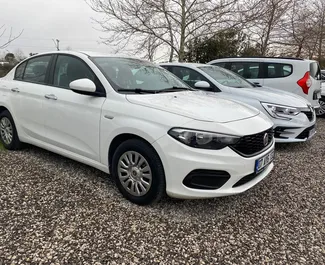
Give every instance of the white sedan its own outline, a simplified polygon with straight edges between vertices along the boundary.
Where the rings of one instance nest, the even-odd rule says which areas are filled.
[[[111,174],[123,196],[135,203],[142,205],[157,201],[166,193],[172,197],[183,198],[208,198],[235,194],[243,192],[252,187],[266,177],[273,168],[274,145],[273,124],[261,111],[246,105],[208,95],[201,91],[193,91],[184,83],[166,70],[148,62],[137,59],[88,53],[66,52],[42,53],[25,60],[16,67],[5,77],[0,80],[0,134],[3,145],[10,150],[19,149],[23,143],[29,143],[65,156]]]
[[[288,92],[266,87],[257,86],[249,82],[245,79],[229,70],[216,66],[203,64],[187,63],[165,63],[160,65],[173,73],[192,87],[208,91],[217,92],[218,96],[222,98],[234,100],[248,104],[258,109],[266,114],[274,123],[275,140],[279,143],[302,142],[308,140],[314,136],[316,131],[315,127],[316,119],[315,110],[307,100],[298,95]]]

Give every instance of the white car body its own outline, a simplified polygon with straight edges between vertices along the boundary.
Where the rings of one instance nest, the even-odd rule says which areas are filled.
[[[214,60],[208,63],[209,64],[220,66],[233,71],[236,73],[241,75],[248,80],[255,83],[259,83],[260,85],[274,88],[296,94],[308,100],[315,109],[319,108],[319,100],[321,96],[321,85],[319,73],[320,70],[318,62],[313,60],[306,60],[295,58],[281,58],[255,57],[251,58],[239,57],[234,58],[226,58]],[[282,66],[282,72],[277,75],[275,68],[277,66]],[[304,89],[301,85],[306,86]],[[246,69],[244,74],[243,69]],[[300,85],[297,83],[301,81]]]
[[[213,66],[204,64],[190,63],[164,63],[160,65],[173,73],[173,69],[179,78],[183,77],[179,75],[181,69],[190,69],[197,73],[196,77],[201,79],[191,81],[193,89],[196,81],[205,79],[210,83],[211,91],[221,91],[216,93],[219,97],[245,103],[258,109],[270,118],[274,124],[275,136],[276,143],[304,142],[314,136],[316,119],[315,111],[311,106],[307,100],[295,94],[267,87],[239,88],[225,85],[219,82],[206,72],[202,70],[212,67],[226,73],[233,74],[227,70],[217,66]],[[268,111],[263,107],[262,103],[270,103],[275,105],[291,107],[298,109],[300,113],[294,116],[291,116],[286,119],[278,117],[272,117]],[[242,79],[239,75],[238,78]]]
[[[254,174],[257,161],[267,155],[270,160],[274,148],[274,142],[271,130],[273,124],[262,112],[247,105],[209,95],[201,91],[189,91],[169,92],[156,94],[128,93],[117,92],[107,77],[94,62],[94,58],[119,60],[123,57],[91,53],[67,52],[42,53],[26,59],[27,67],[23,66],[24,62],[17,66],[5,77],[0,80],[0,113],[6,110],[10,112],[16,127],[19,140],[51,151],[104,171],[110,174],[113,148],[127,139],[139,139],[155,150],[162,162],[166,184],[166,191],[169,196],[180,198],[208,198],[236,194],[248,190],[267,176],[273,168],[273,162],[261,161],[266,165],[263,171]],[[244,137],[258,137],[263,139],[261,150],[249,155],[241,155],[233,148],[228,146],[219,150],[202,149],[191,147],[171,137],[168,133],[173,128],[183,128],[239,136],[242,144]],[[54,85],[57,79],[50,80],[58,60],[69,57],[82,61],[95,75],[106,90],[101,94],[86,95]],[[194,170],[222,171],[229,173],[229,179],[221,187],[213,189],[192,188],[183,184],[183,180]],[[46,74],[50,78],[43,83],[27,82],[34,70],[27,69],[31,59],[43,60],[45,56],[52,56]],[[166,70],[150,63],[151,67],[155,67],[169,74]],[[243,181],[239,186],[233,187],[239,180]],[[64,81],[64,75],[61,75],[58,82]],[[136,59],[135,64],[145,62]],[[241,145],[241,150],[250,147]],[[81,85],[78,89],[88,89]],[[87,81],[79,84],[92,84]],[[182,82],[170,74],[178,82]],[[67,69],[66,75],[70,75]]]

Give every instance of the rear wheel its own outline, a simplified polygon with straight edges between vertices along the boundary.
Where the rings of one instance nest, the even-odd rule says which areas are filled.
[[[1,112],[0,115],[0,139],[5,148],[9,150],[17,150],[21,148],[22,144],[19,139],[15,124],[12,117],[8,110]]]
[[[320,106],[317,111],[317,116],[320,117],[325,117],[325,97],[324,99],[323,97],[319,99],[319,104]]]
[[[165,193],[166,186],[165,183],[165,178],[163,166],[158,155],[150,145],[138,139],[131,139],[124,142],[118,147],[113,156],[112,163],[112,175],[120,192],[124,195],[123,196],[132,202],[141,205],[147,205],[159,201]]]

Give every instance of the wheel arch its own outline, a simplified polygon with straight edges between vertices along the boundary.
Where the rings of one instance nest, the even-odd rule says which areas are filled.
[[[123,134],[116,135],[111,142],[108,151],[108,163],[109,169],[111,172],[111,167],[113,156],[115,152],[119,145],[128,140],[132,139],[136,139],[140,140],[144,142],[154,150],[159,158],[163,166],[163,162],[158,152],[151,143],[144,138],[138,135],[131,133],[121,133]]]

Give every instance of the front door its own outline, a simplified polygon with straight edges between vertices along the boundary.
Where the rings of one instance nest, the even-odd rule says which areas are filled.
[[[69,87],[70,82],[83,78],[88,78],[95,82],[98,92],[102,92],[105,95],[105,91],[97,78],[85,62],[76,57],[68,55],[58,55],[54,69],[51,92],[48,100],[49,104],[49,108],[45,122],[45,132],[50,144],[95,161],[100,161],[99,148],[100,119],[102,106],[106,98],[105,96],[93,96],[79,94],[72,91]]]

